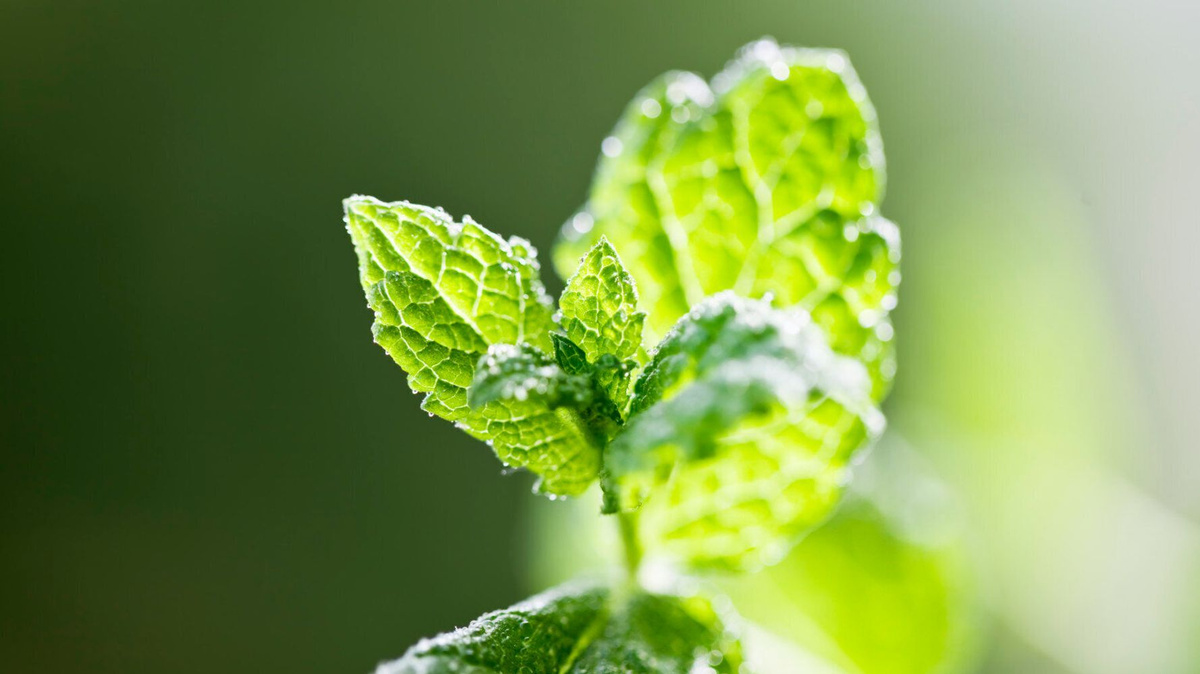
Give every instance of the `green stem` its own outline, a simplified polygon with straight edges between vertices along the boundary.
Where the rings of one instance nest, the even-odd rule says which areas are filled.
[[[618,512],[616,516],[620,532],[625,568],[630,583],[636,583],[638,570],[641,562],[643,553],[638,535],[638,512]],[[560,407],[556,411],[559,418],[574,426],[582,436],[587,439],[598,452],[603,452],[603,443],[598,441],[596,434],[576,410],[566,407]]]
[[[642,557],[642,549],[638,537],[638,512],[621,512],[616,515],[618,521],[623,549],[626,572],[631,581],[636,581],[637,573]]]

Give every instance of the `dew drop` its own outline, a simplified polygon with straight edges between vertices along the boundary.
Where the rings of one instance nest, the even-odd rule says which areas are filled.
[[[601,150],[604,155],[610,157],[616,157],[620,155],[623,149],[623,145],[622,141],[614,136],[609,136],[602,141]]]
[[[888,378],[894,377],[897,368],[895,360],[890,359],[881,363],[880,370],[883,375]]]
[[[642,113],[648,118],[654,119],[660,115],[662,110],[660,103],[654,99],[647,99],[642,102],[641,107]]]
[[[879,313],[873,310],[864,310],[858,314],[858,321],[861,326],[867,328],[873,327],[879,320]]]
[[[589,232],[594,227],[594,218],[589,212],[581,211],[572,218],[572,228],[577,232],[581,234]]]

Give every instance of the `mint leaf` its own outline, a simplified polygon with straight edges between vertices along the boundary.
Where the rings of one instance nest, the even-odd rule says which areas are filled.
[[[423,639],[398,660],[379,666],[376,674],[505,674],[510,672],[557,673],[574,657],[578,645],[595,636],[598,621],[602,629],[609,595],[607,588],[595,585],[568,584],[536,596],[506,609],[485,614],[466,627],[429,639]]]
[[[776,310],[763,300],[748,300],[724,293],[705,301],[684,317],[664,340],[637,383],[627,425],[604,452],[605,486],[609,509],[641,509],[642,534],[658,548],[700,566],[754,567],[779,559],[800,536],[827,518],[839,499],[851,457],[882,429],[883,417],[869,401],[869,381],[861,364],[831,352],[822,332],[802,309]]]
[[[506,424],[493,436],[498,454],[513,445],[525,448],[525,462],[536,472],[552,474],[555,481],[563,482],[571,473],[571,481],[589,484],[597,472],[597,452],[620,427],[621,417],[616,407],[600,387],[590,366],[576,372],[567,372],[548,355],[528,345],[493,345],[478,364],[474,380],[468,391],[468,400],[472,407],[484,408],[494,419],[499,405],[509,412],[503,419],[522,417],[527,420],[520,424]],[[558,459],[576,447],[590,458],[585,462],[568,462],[564,467]],[[558,421],[531,423],[549,411],[557,413]],[[505,431],[531,434],[524,443],[505,436]],[[534,460],[531,450],[536,445],[549,462]],[[577,475],[576,467],[585,469]]]
[[[637,291],[632,277],[623,266],[619,257],[607,240],[602,237],[581,260],[574,275],[568,280],[560,301],[560,324],[571,342],[580,347],[588,362],[599,366],[596,373],[598,380],[618,409],[623,411],[629,399],[630,373],[641,364],[643,327],[646,315],[637,309]]]
[[[571,374],[581,374],[591,372],[594,367],[587,361],[587,354],[576,344],[567,337],[559,333],[552,333],[550,337],[554,347],[555,358],[564,371]]]
[[[568,281],[560,300],[561,324],[567,336],[584,350],[592,363],[601,355],[610,354],[622,360],[635,359],[641,348],[645,313],[637,311],[637,291],[632,277],[625,269],[616,252],[605,238],[601,238],[580,262],[575,274]]]
[[[614,592],[603,586],[575,583],[556,588],[506,609],[486,614],[462,629],[420,642],[397,661],[379,666],[376,674],[687,674],[698,671],[737,674],[741,663],[740,646],[728,636],[712,605],[703,599],[632,593]]]
[[[582,259],[576,272],[568,281],[560,300],[560,323],[569,339],[581,348],[589,362],[598,363],[602,357],[614,358],[622,367],[615,369],[608,367],[600,371],[602,385],[619,409],[624,409],[629,397],[629,373],[640,363],[637,359],[642,353],[642,334],[646,314],[637,310],[637,293],[634,281],[607,240],[602,238]]]
[[[346,223],[359,258],[361,281],[375,315],[374,338],[408,374],[408,383],[415,392],[427,394],[421,408],[454,423],[474,437],[488,441],[505,464],[528,468],[541,477],[538,490],[554,494],[574,495],[583,492],[599,472],[599,451],[567,415],[559,414],[538,401],[500,400],[472,409],[466,397],[478,362],[491,345],[526,343],[548,351],[553,327],[551,302],[539,281],[536,252],[529,243],[515,237],[506,241],[466,217],[460,225],[442,211],[405,202],[385,203],[370,197],[356,196],[344,201]]]
[[[636,593],[624,599],[614,598],[615,607],[608,617],[603,633],[583,651],[579,658],[567,672],[582,674],[740,674],[744,671],[740,645],[728,635],[711,603],[700,597],[683,598],[642,593]]]
[[[605,143],[587,204],[565,226],[553,256],[563,276],[572,273],[580,256],[603,235],[621,252],[641,294],[640,306],[649,313],[648,334],[661,335],[694,304],[709,294],[731,289],[746,297],[772,296],[778,305],[805,307],[828,333],[834,350],[864,362],[872,378],[872,396],[878,401],[887,393],[895,368],[889,313],[897,301],[899,238],[895,225],[877,215],[884,185],[884,159],[874,111],[845,55],[840,51],[786,49],[766,40],[752,44],[709,85],[691,73],[667,73],[638,93]]]
[[[965,671],[958,663],[968,655],[965,640],[973,617],[963,598],[965,560],[961,550],[923,544],[903,538],[880,510],[860,499],[847,502],[830,522],[814,531],[784,561],[747,580],[749,588],[739,593],[756,617],[779,616],[772,622],[783,636],[849,671],[864,674],[919,674],[935,671]]]
[[[537,400],[552,408],[565,406],[582,407],[592,403],[592,387],[588,377],[577,374],[568,374],[547,355],[530,345],[492,345],[478,364],[474,380],[468,391],[468,402],[473,407],[479,407],[500,400]]]
[[[917,453],[900,443],[882,443],[858,468],[847,498],[834,517],[803,540],[786,559],[759,574],[725,579],[722,583],[744,616],[769,626],[781,636],[838,665],[843,671],[865,674],[910,674],[969,671],[976,652],[971,634],[978,615],[970,577],[966,543],[955,515],[961,512],[948,488],[922,468]]]

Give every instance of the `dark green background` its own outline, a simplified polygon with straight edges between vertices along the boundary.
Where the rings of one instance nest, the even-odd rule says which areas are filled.
[[[906,283],[919,288],[937,275],[936,227],[920,205],[935,203],[943,187],[931,177],[968,172],[1014,136],[1033,144],[1075,124],[1020,103],[1011,80],[1045,81],[1043,63],[998,61],[1018,20],[976,3],[591,1],[319,3],[0,1],[0,298],[0,442],[5,449],[0,484],[0,670],[7,672],[366,672],[422,635],[448,628],[525,595],[521,511],[532,481],[525,475],[504,477],[487,449],[420,411],[400,372],[369,339],[369,319],[340,212],[340,198],[357,192],[442,206],[455,215],[470,214],[496,231],[528,237],[545,253],[558,226],[583,199],[600,142],[631,95],[654,75],[673,67],[714,74],[741,44],[769,33],[787,43],[846,48],[879,109],[889,162],[888,216],[903,224]],[[902,361],[932,350],[912,318],[926,310],[917,292],[904,296],[897,321]],[[930,384],[902,373],[896,400],[919,400]],[[929,148],[936,145],[957,164],[930,163]]]

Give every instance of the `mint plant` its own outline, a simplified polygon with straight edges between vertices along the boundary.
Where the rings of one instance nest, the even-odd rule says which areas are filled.
[[[603,493],[602,514],[616,521],[624,548],[624,581],[571,583],[417,645],[379,671],[397,673],[744,672],[735,624],[705,597],[694,593],[656,594],[638,584],[643,555],[670,561],[681,574],[706,569],[753,571],[777,560],[836,509],[854,459],[884,428],[878,407],[895,373],[889,312],[895,307],[899,250],[897,227],[877,214],[884,181],[882,149],[873,110],[844,53],[786,48],[766,40],[749,45],[710,85],[691,73],[667,73],[639,92],[605,142],[588,203],[566,223],[553,257],[567,284],[556,309],[541,284],[536,252],[528,241],[496,235],[466,216],[460,223],[439,209],[355,195],[344,202],[346,223],[359,258],[360,279],[374,316],[374,339],[405,370],[412,391],[424,394],[422,408],[486,442],[504,464],[536,474],[536,491],[554,498],[580,496],[595,484]]]

